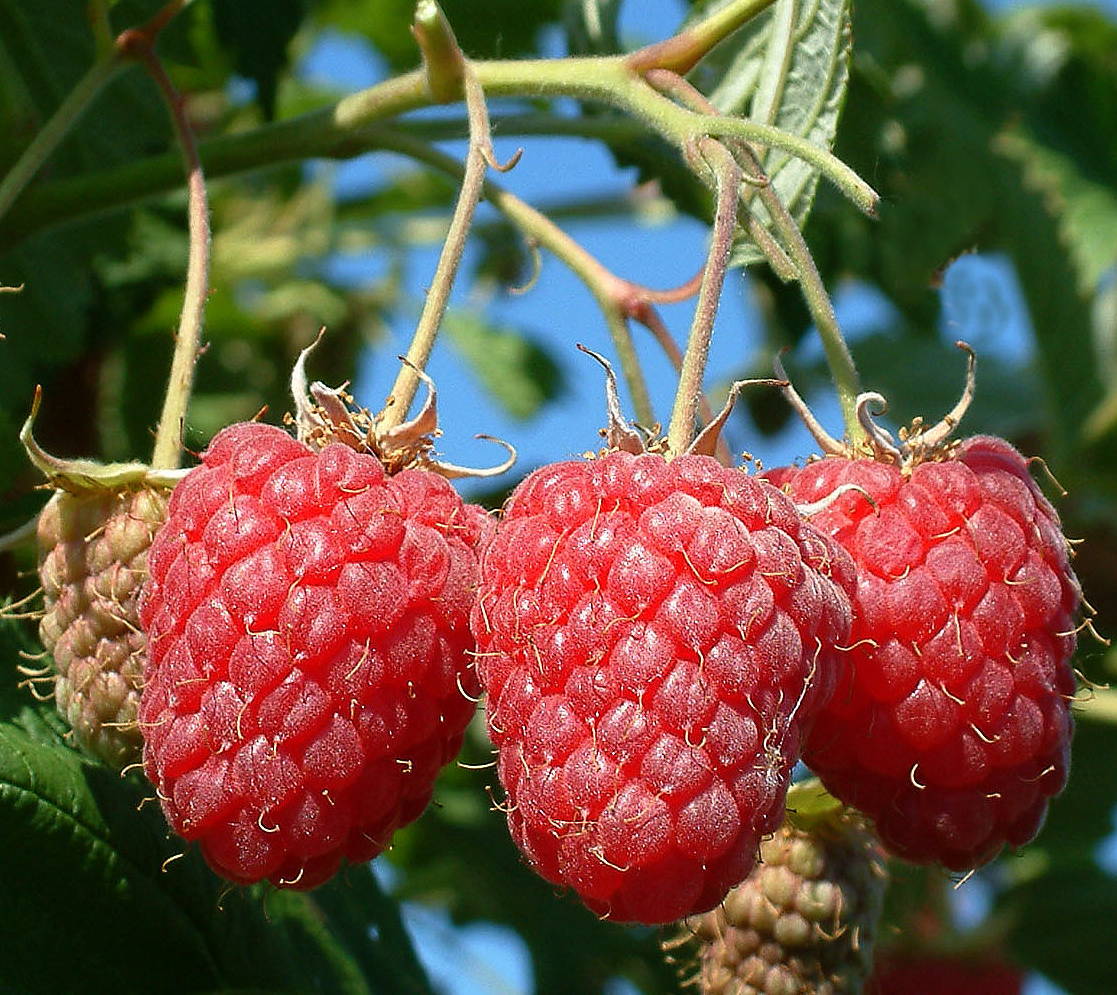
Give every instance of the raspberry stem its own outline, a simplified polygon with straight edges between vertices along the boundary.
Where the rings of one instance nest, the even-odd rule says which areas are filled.
[[[661,290],[636,284],[614,274],[544,214],[490,180],[485,180],[482,189],[487,202],[507,217],[531,241],[549,249],[579,276],[596,299],[604,314],[632,400],[636,421],[650,426],[655,420],[646,386],[629,333],[627,319],[631,317],[650,328],[648,313],[652,301],[678,301],[693,293],[694,279],[677,288]],[[461,162],[432,145],[401,132],[380,132],[378,139],[384,148],[396,151],[460,178],[465,168]]]
[[[681,372],[667,437],[668,448],[674,455],[686,450],[692,439],[712,333],[736,228],[738,190],[741,182],[740,169],[733,157],[721,143],[711,139],[702,139],[694,149],[716,175],[717,205],[713,226],[711,245],[701,284]]]
[[[183,302],[163,407],[156,433],[152,462],[154,469],[175,469],[181,460],[183,426],[192,388],[207,292],[210,257],[210,233],[206,187],[197,145],[185,113],[183,98],[167,74],[154,50],[154,38],[167,22],[167,12],[172,8],[180,9],[190,0],[182,0],[166,7],[143,28],[126,31],[117,38],[117,47],[124,56],[140,62],[156,84],[167,106],[185,167],[188,193],[189,252]]]
[[[747,141],[729,138],[726,143],[740,165],[747,170],[747,182],[741,190],[742,207],[746,208],[744,224],[749,235],[781,279],[797,279],[819,333],[843,411],[843,418],[849,438],[855,444],[865,440],[865,432],[857,413],[857,400],[860,393],[859,377],[834,312],[832,304],[799,227],[770,183],[754,150]],[[716,114],[716,109],[704,95],[678,74],[654,69],[647,74],[648,82],[665,95],[673,97],[692,110],[706,114]],[[746,209],[753,196],[758,196],[769,215],[775,233],[771,233]]]
[[[449,102],[464,91],[469,123],[469,145],[459,195],[431,285],[406,357],[395,382],[381,423],[385,431],[401,424],[407,416],[420,382],[419,372],[425,369],[445,313],[452,287],[462,259],[476,209],[482,194],[486,168],[490,165],[503,170],[512,168],[519,157],[519,152],[504,166],[498,166],[493,155],[488,114],[484,94],[471,65],[462,52],[442,11],[434,0],[420,0],[416,8],[413,32],[422,52],[430,95],[439,102]]]

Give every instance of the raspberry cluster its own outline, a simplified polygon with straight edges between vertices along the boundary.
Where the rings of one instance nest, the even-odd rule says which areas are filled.
[[[595,912],[618,921],[665,922],[713,907],[752,867],[758,842],[782,823],[787,786],[805,732],[839,677],[832,647],[845,643],[850,622],[851,563],[844,552],[809,526],[786,497],[767,483],[703,457],[613,452],[601,458],[552,464],[528,476],[510,498],[495,536],[482,554],[480,587],[472,618],[490,734],[499,751],[498,773],[507,796],[507,820],[513,837],[533,867],[549,881],[570,885]]]
[[[395,829],[415,819],[426,808],[438,770],[456,755],[478,691],[470,660],[468,617],[477,573],[475,546],[484,526],[480,510],[465,505],[446,481],[426,470],[405,470],[388,477],[378,459],[336,442],[316,452],[275,427],[242,423],[223,430],[171,495],[167,520],[149,552],[150,575],[141,611],[149,648],[139,717],[144,733],[144,766],[175,832],[198,843],[211,866],[239,884],[266,879],[285,886],[311,888],[333,875],[342,859],[367,860],[385,849]]]
[[[277,429],[249,423],[224,430],[171,496],[166,524],[151,547],[141,619],[149,641],[140,716],[146,767],[171,825],[230,880],[313,888],[348,860],[371,858],[426,807],[439,769],[455,756],[482,689],[511,833],[529,864],[547,880],[571,887],[591,910],[614,920],[665,923],[710,910],[753,869],[761,842],[781,825],[792,771],[801,756],[836,797],[870,817],[888,850],[904,858],[966,871],[1032,839],[1067,775],[1075,679],[1070,667],[1080,595],[1058,519],[1012,446],[988,436],[936,448],[911,464],[832,456],[756,478],[703,455],[616,451],[539,468],[514,489],[497,526],[429,469],[387,470],[359,439],[308,446]]]

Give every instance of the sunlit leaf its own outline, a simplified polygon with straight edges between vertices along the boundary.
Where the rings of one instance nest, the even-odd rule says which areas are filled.
[[[1023,166],[1026,182],[1043,195],[1050,211],[1057,219],[1063,242],[1079,274],[1079,285],[1084,292],[1093,292],[1102,276],[1117,264],[1117,188],[1091,180],[1073,159],[1046,146],[1017,128],[997,140],[997,149]]]
[[[742,27],[699,65],[694,79],[720,111],[779,128],[828,151],[833,143],[848,81],[851,28],[849,0],[781,0]],[[810,210],[820,173],[817,168],[781,149],[759,149],[761,164],[785,207],[801,225]],[[732,255],[733,265],[744,265],[761,260],[764,256],[750,243],[741,240]],[[690,21],[725,5],[723,0],[694,7]],[[752,208],[762,220],[768,216],[760,206]]]

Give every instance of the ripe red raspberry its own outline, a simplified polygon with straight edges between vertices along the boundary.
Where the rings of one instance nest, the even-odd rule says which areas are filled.
[[[243,423],[223,430],[171,496],[167,521],[149,552],[150,577],[141,611],[150,646],[139,716],[145,737],[144,763],[171,827],[187,840],[196,840],[214,870],[240,884],[265,879],[306,890],[333,875],[342,859],[367,860],[386,848],[394,829],[415,819],[427,805],[438,770],[457,754],[478,688],[467,654],[472,646],[468,626],[483,517],[435,473],[410,468],[388,477],[377,458],[336,442],[315,451],[273,426]]]
[[[802,731],[832,691],[838,665],[829,649],[848,630],[851,566],[843,553],[804,522],[786,497],[764,482],[702,456],[681,456],[668,463],[661,455],[615,452],[598,459],[558,463],[535,471],[513,492],[495,537],[482,554],[481,581],[472,617],[490,734],[497,747],[511,833],[530,863],[546,880],[571,886],[592,910],[615,920],[660,923],[710,909],[751,869],[759,840],[781,824],[790,771],[799,756]]]
[[[1034,481],[1022,456],[1004,440],[979,435],[904,469],[874,460],[833,457],[770,475],[799,503],[822,501],[844,485],[857,485],[814,515],[811,521],[850,551],[859,573],[847,677],[813,727],[803,757],[834,795],[871,815],[886,846],[906,859],[966,870],[992,860],[1006,844],[1020,847],[1038,834],[1050,799],[1066,784],[1072,728],[1070,701],[1077,687],[1071,665],[1080,592],[1057,515]]]

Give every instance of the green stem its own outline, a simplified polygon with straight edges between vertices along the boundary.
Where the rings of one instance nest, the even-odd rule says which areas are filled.
[[[4,216],[20,194],[106,84],[126,65],[114,49],[97,59],[67,95],[57,109],[0,182],[0,219]]]
[[[119,49],[142,63],[156,84],[167,106],[179,144],[187,178],[188,200],[189,255],[183,302],[164,402],[156,434],[151,465],[156,470],[177,468],[181,462],[183,424],[191,395],[208,284],[210,253],[210,235],[207,198],[204,177],[196,143],[184,110],[183,100],[155,54],[151,36],[143,31],[124,32],[119,39]],[[165,11],[176,5],[167,5]]]
[[[760,201],[768,210],[774,232],[787,253],[796,273],[805,302],[813,318],[823,345],[827,362],[840,402],[845,430],[850,443],[856,446],[866,441],[866,434],[857,416],[856,403],[861,391],[859,375],[834,311],[833,304],[799,227],[770,184],[765,184],[759,191]],[[759,170],[759,162],[754,158],[753,162]]]
[[[738,0],[738,2],[726,4],[703,21],[681,31],[673,37],[645,47],[629,55],[626,61],[633,70],[641,73],[651,69],[665,69],[684,74],[688,72],[719,43],[748,21],[773,4],[776,0]]]
[[[706,161],[716,176],[717,204],[713,227],[711,245],[684,357],[667,437],[670,454],[677,455],[686,450],[692,440],[715,318],[731,251],[736,224],[738,190],[741,182],[741,171],[733,156],[719,142],[704,138],[698,145],[698,152]]]
[[[865,440],[865,433],[856,414],[856,399],[860,392],[859,378],[852,358],[839,326],[829,297],[799,227],[764,174],[758,157],[748,142],[740,138],[731,138],[728,146],[737,158],[754,176],[741,198],[742,206],[747,212],[749,201],[757,196],[767,210],[776,238],[769,232],[762,221],[748,210],[745,228],[781,279],[796,279],[819,331],[843,412],[843,418],[850,441],[856,444]],[[649,83],[693,109],[711,115],[714,108],[703,94],[677,74],[659,71],[648,72]]]
[[[832,154],[799,137],[769,126],[733,117],[694,113],[661,96],[618,57],[471,63],[480,87],[488,97],[573,97],[621,108],[685,152],[688,143],[704,135],[719,135],[781,148],[812,164],[860,208],[871,214],[879,198],[870,186]],[[312,157],[350,158],[374,147],[364,130],[369,124],[429,105],[432,101],[423,70],[416,70],[342,99],[336,105],[241,134],[214,139],[202,145],[202,159],[211,178]],[[182,179],[176,158],[164,155],[72,180],[61,181],[30,192],[8,218],[0,239],[0,250],[49,225],[134,202],[174,188]],[[623,140],[635,134],[631,122],[588,119],[574,121],[525,115],[508,118],[501,133],[518,126],[523,134],[554,133]],[[404,126],[433,136],[445,134],[446,125],[440,122],[413,122]]]
[[[469,145],[459,195],[432,282],[406,356],[391,392],[389,404],[381,415],[379,431],[387,432],[401,424],[407,416],[420,383],[420,371],[424,370],[434,346],[465,249],[474,216],[482,195],[485,172],[491,156],[490,126],[483,92],[477,84],[471,65],[464,57],[441,10],[433,0],[420,0],[415,12],[414,33],[422,50],[429,91],[441,100],[453,99],[454,90],[464,87],[469,121]]]
[[[681,374],[683,367],[683,354],[655,309],[649,307],[642,321],[674,367],[677,374]],[[704,392],[700,392],[698,398],[698,413],[704,425],[708,425],[716,418]],[[732,455],[723,436],[719,434],[715,444],[715,456],[725,466],[732,466]]]
[[[580,278],[593,295],[605,317],[631,397],[637,422],[650,426],[655,420],[646,384],[629,334],[623,302],[633,300],[680,300],[679,291],[658,291],[634,284],[615,275],[581,245],[562,230],[548,217],[490,180],[486,180],[482,187],[485,200],[507,218],[530,240],[550,250]],[[464,168],[459,160],[429,144],[415,139],[406,133],[382,129],[376,137],[376,147],[397,152],[434,167],[460,179]]]

